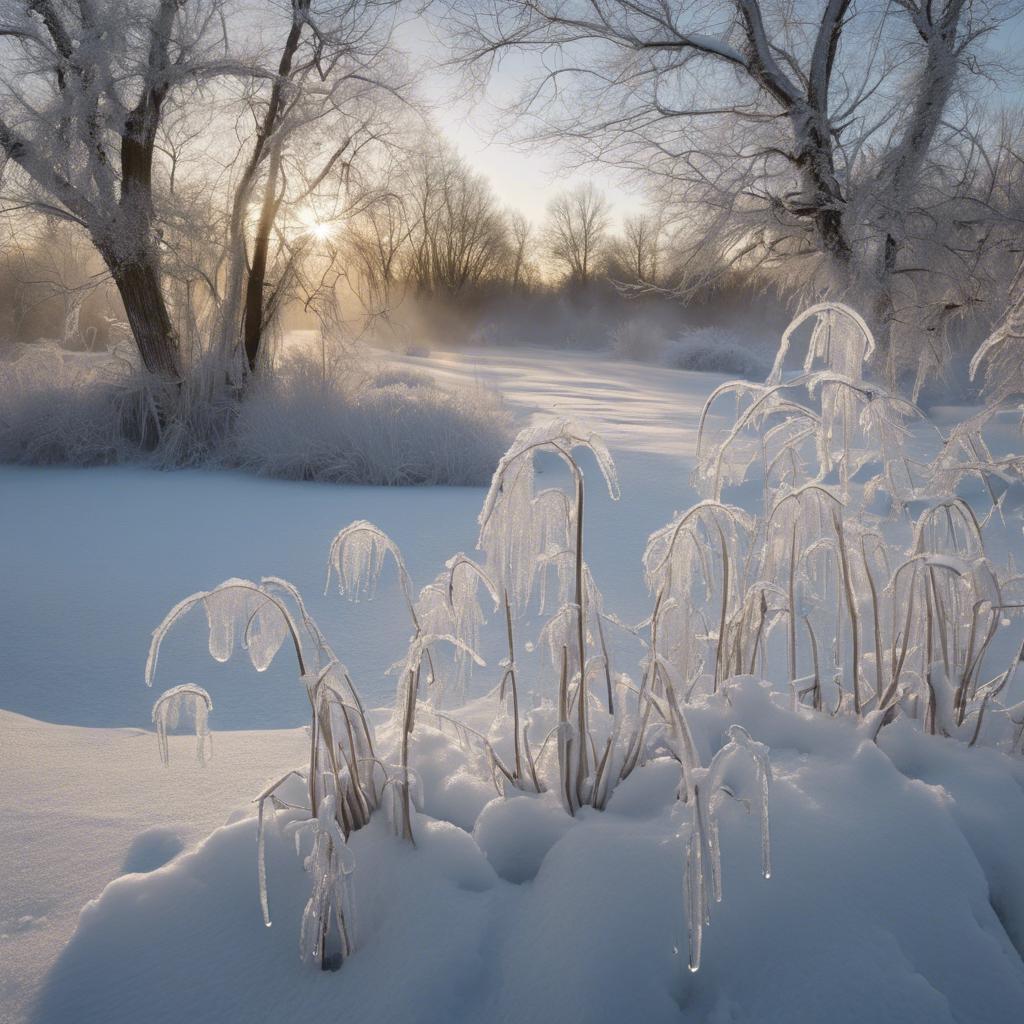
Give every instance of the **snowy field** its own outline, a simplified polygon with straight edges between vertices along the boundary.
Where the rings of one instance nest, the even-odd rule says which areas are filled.
[[[265,782],[302,762],[304,738],[289,729],[306,724],[305,702],[293,679],[277,662],[261,677],[237,659],[222,665],[210,660],[201,628],[184,629],[171,637],[161,657],[169,672],[165,683],[200,681],[214,696],[215,759],[202,770],[181,757],[167,770],[160,766],[149,720],[154,694],[142,681],[148,635],[177,599],[232,576],[284,575],[301,588],[372,705],[391,705],[396,680],[384,674],[408,629],[388,615],[382,628],[377,605],[395,598],[384,583],[376,603],[355,605],[322,595],[327,545],[336,531],[357,517],[375,520],[402,545],[415,581],[425,583],[453,551],[474,549],[482,488],[361,488],[263,480],[241,473],[157,472],[128,468],[67,469],[0,467],[4,529],[0,535],[2,664],[0,668],[0,807],[7,825],[0,835],[0,1021],[24,1020],[29,1002],[74,929],[79,909],[124,870],[133,843],[159,845],[150,830],[164,828],[192,845],[256,795]],[[482,381],[500,387],[518,417],[561,413],[584,416],[599,426],[616,452],[623,488],[635,499],[626,510],[595,490],[592,561],[623,617],[642,617],[647,599],[637,567],[647,534],[696,497],[688,482],[695,421],[706,392],[718,378],[575,355],[518,351],[505,357],[490,352],[404,360],[411,369],[430,370],[452,383]],[[232,731],[248,729],[276,730],[257,738]]]
[[[258,677],[241,658],[219,665],[209,658],[201,622],[175,629],[162,650],[157,689],[194,681],[213,695],[213,760],[197,766],[187,739],[173,740],[170,768],[161,766],[148,721],[154,695],[142,682],[148,635],[176,600],[232,576],[282,575],[298,585],[370,707],[393,704],[396,680],[384,673],[408,637],[408,625],[378,610],[401,599],[387,574],[373,603],[354,605],[323,593],[327,545],[351,519],[372,519],[401,546],[417,586],[426,583],[453,552],[474,550],[482,488],[384,489],[289,483],[230,473],[0,468],[3,498],[0,701],[0,1020],[45,1024],[259,1020],[338,1016],[368,1024],[427,1022],[817,1021],[1012,1022],[1024,1016],[1024,768],[995,751],[921,735],[900,720],[876,745],[854,721],[791,713],[750,678],[692,707],[695,734],[720,737],[735,722],[771,748],[773,860],[770,880],[761,879],[757,827],[736,804],[721,817],[725,901],[715,909],[700,973],[691,975],[672,947],[683,945],[675,763],[656,758],[616,790],[605,814],[587,811],[569,820],[551,794],[488,804],[487,787],[469,778],[464,756],[438,731],[416,735],[425,813],[417,816],[416,851],[391,840],[381,820],[354,835],[359,914],[367,935],[339,974],[319,974],[296,956],[297,921],[308,885],[287,835],[267,840],[273,929],[259,921],[252,799],[264,785],[308,757],[306,698],[280,660]],[[598,485],[588,489],[587,558],[610,606],[627,622],[651,613],[639,566],[647,536],[698,498],[691,485],[697,418],[706,396],[723,378],[572,354],[493,351],[404,360],[457,386],[482,381],[501,390],[518,420],[573,415],[596,427],[613,452],[625,501],[614,504]],[[478,696],[498,682],[485,671],[474,685]]]

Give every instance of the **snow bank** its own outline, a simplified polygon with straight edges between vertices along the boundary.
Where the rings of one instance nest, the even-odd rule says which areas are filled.
[[[1004,756],[898,728],[878,747],[851,722],[788,709],[786,697],[749,678],[687,708],[703,757],[724,742],[727,726],[738,722],[772,748],[774,868],[770,881],[760,879],[758,826],[737,802],[721,811],[724,901],[715,908],[700,973],[686,971],[682,915],[682,857],[676,764],[655,757],[616,792],[606,811],[567,816],[540,794],[490,803],[460,828],[435,816],[449,813],[440,796],[467,769],[463,752],[435,732],[413,756],[416,770],[434,778],[414,823],[416,848],[397,840],[382,817],[352,836],[359,935],[357,951],[336,974],[316,972],[299,962],[295,937],[309,885],[288,836],[270,830],[267,849],[273,928],[263,928],[256,892],[255,822],[249,818],[218,830],[196,850],[150,873],[119,878],[83,911],[77,932],[48,979],[32,1017],[35,1022],[216,1021],[338,1015],[361,1021],[443,1022],[458,1021],[676,1022],[682,1019],[770,1024],[777,1021],[1010,1023],[1024,1006],[1024,965],[1007,932],[1018,935],[1024,864],[1013,852],[1024,797],[1022,765]]]
[[[194,758],[194,738],[172,737],[172,769],[161,765],[153,734],[139,729],[105,729],[50,725],[0,710],[0,900],[0,1023],[22,1024],[45,976],[76,929],[80,909],[112,880],[128,872],[153,871],[233,817],[244,818],[252,814],[252,799],[270,774],[284,772],[303,757],[309,742],[301,729],[217,734],[214,765],[203,768]],[[80,1019],[73,1013],[65,1018],[69,1022]]]

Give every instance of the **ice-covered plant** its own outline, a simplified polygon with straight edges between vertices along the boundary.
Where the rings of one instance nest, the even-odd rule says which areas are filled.
[[[749,546],[754,526],[752,519],[739,508],[707,500],[676,516],[671,522],[650,536],[643,557],[646,582],[656,601],[651,623],[652,636],[664,638],[657,646],[661,656],[673,662],[684,679],[696,679],[706,668],[711,670],[713,691],[729,676],[741,673],[750,657],[746,642],[752,637],[747,618],[738,614],[742,609]],[[703,639],[712,652],[708,658],[701,658],[698,639]],[[759,636],[755,629],[751,641],[756,645]]]
[[[871,333],[860,316],[842,304],[826,303],[814,306],[798,316],[787,328],[771,375],[763,386],[743,381],[728,382],[715,389],[705,403],[699,420],[696,478],[707,497],[720,501],[725,487],[745,481],[756,464],[760,467],[767,497],[807,481],[826,482],[835,478],[844,501],[849,499],[854,476],[869,467],[875,472],[865,485],[866,499],[882,489],[898,504],[914,494],[918,486],[914,461],[906,454],[907,422],[926,419],[913,403],[863,379],[863,365],[875,347]],[[812,318],[814,323],[802,374],[786,377],[784,365],[794,331]],[[732,396],[737,406],[733,422],[716,444],[710,440],[710,414],[720,399]]]
[[[325,968],[338,965],[353,949],[351,887],[337,873],[349,861],[345,843],[351,832],[366,825],[379,800],[385,767],[374,756],[372,733],[354,685],[308,611],[297,589],[286,581],[273,577],[258,582],[231,578],[210,591],[196,593],[178,603],[154,632],[146,665],[146,684],[153,685],[161,644],[173,625],[200,605],[206,613],[210,653],[218,661],[227,661],[238,645],[246,651],[256,671],[265,671],[281,647],[289,641],[310,707],[310,760],[304,776],[308,802],[305,820],[313,834],[313,851],[304,860],[314,890],[302,924],[301,951]],[[153,714],[163,759],[168,759],[167,731],[175,725],[183,708],[192,711],[202,757],[212,702],[204,690],[188,684],[170,689],[156,703]],[[270,921],[263,856],[266,802],[277,808],[276,793],[293,772],[259,796],[258,854],[261,904],[267,925]]]
[[[848,307],[825,303],[803,312],[787,328],[772,372],[764,386],[735,381],[716,389],[706,403],[698,427],[698,480],[716,505],[726,487],[760,477],[763,511],[750,520],[743,576],[731,571],[723,556],[725,535],[694,544],[705,586],[704,606],[679,589],[669,600],[654,600],[659,654],[671,654],[664,624],[674,619],[690,644],[715,640],[713,685],[740,670],[782,674],[768,640],[776,624],[785,621],[785,664],[795,702],[836,713],[847,707],[858,715],[881,714],[887,722],[900,710],[922,721],[927,731],[978,737],[984,709],[1001,711],[1009,675],[1003,670],[987,681],[997,633],[1019,620],[1021,600],[1012,566],[1006,574],[985,555],[984,531],[992,513],[980,518],[955,488],[971,474],[983,480],[993,508],[998,510],[1015,471],[1012,455],[996,458],[980,432],[983,417],[955,428],[930,465],[913,454],[938,431],[929,424],[923,434],[911,434],[908,424],[923,415],[914,405],[866,380],[863,370],[874,344],[865,322]],[[813,328],[802,370],[788,375],[785,364],[796,329],[810,320]],[[711,406],[728,395],[737,401],[733,423],[711,442]],[[687,690],[711,670],[692,658],[673,661]],[[871,509],[880,492],[890,495],[889,522]],[[699,514],[705,503],[676,518],[675,525]],[[917,522],[909,521],[910,502],[920,506]],[[673,523],[654,538],[672,536]]]
[[[687,787],[691,816],[686,844],[684,878],[689,946],[689,969],[694,972],[700,968],[704,930],[711,922],[711,905],[722,901],[722,881],[718,810],[726,799],[741,801],[749,813],[757,812],[761,830],[761,869],[765,880],[771,877],[771,852],[768,802],[771,771],[767,747],[753,740],[747,731],[737,724],[728,729],[728,742],[717,751],[707,769],[690,765],[682,784]]]
[[[603,811],[615,787],[655,750],[672,752],[682,768],[679,796],[691,814],[690,876],[705,863],[719,895],[716,810],[728,787],[722,767],[747,736],[736,732],[705,772],[686,722],[681,678],[703,658],[686,659],[672,609],[687,605],[690,624],[701,622],[699,590],[715,595],[714,624],[700,626],[717,652],[714,689],[756,656],[766,621],[765,599],[753,606],[745,584],[752,528],[740,510],[710,502],[653,537],[644,563],[657,595],[641,687],[614,672],[605,625],[628,629],[640,642],[645,625],[630,628],[605,611],[603,599],[584,557],[584,476],[575,452],[583,446],[593,452],[613,498],[619,496],[611,458],[599,438],[566,420],[524,431],[497,470],[480,518],[483,565],[461,552],[417,595],[398,546],[380,528],[361,520],[339,532],[329,547],[327,581],[353,600],[374,593],[388,557],[394,562],[414,633],[396,668],[399,682],[394,717],[398,763],[389,765],[380,756],[356,689],[294,586],[276,576],[253,582],[236,578],[179,602],[155,632],[147,665],[147,682],[152,682],[162,641],[171,626],[199,605],[206,612],[211,654],[225,661],[240,645],[259,672],[266,669],[282,646],[290,645],[311,709],[309,766],[275,781],[258,796],[257,858],[261,907],[270,924],[265,862],[266,822],[278,811],[284,811],[312,884],[299,931],[301,955],[326,967],[338,965],[355,949],[350,835],[383,806],[399,835],[415,845],[413,809],[419,784],[410,742],[422,716],[470,749],[500,795],[555,789],[571,816],[585,805]],[[461,696],[466,670],[485,664],[477,653],[488,603],[499,612],[507,652],[495,690],[512,720],[512,756],[497,751],[490,738],[442,709],[445,693]],[[517,622],[536,591],[544,620],[539,640],[551,663],[554,701],[524,711],[520,657]],[[206,752],[206,717],[212,705],[206,692],[191,684],[168,691],[153,710],[162,754],[167,757],[167,733],[185,712],[195,718],[200,756]],[[569,486],[534,490],[535,458],[546,451],[569,469]],[[697,947],[709,903],[707,892],[693,885],[688,910]],[[529,725],[555,725],[530,745]],[[691,837],[699,836],[700,864]],[[290,792],[301,782],[305,796]]]
[[[487,554],[487,565],[501,587],[509,621],[513,604],[518,610],[526,606],[538,577],[551,565],[561,572],[560,580],[571,583],[571,594],[559,595],[560,605],[543,630],[554,654],[561,650],[558,691],[559,724],[557,745],[561,791],[571,814],[587,800],[587,780],[590,774],[588,677],[590,669],[587,639],[587,591],[583,545],[584,503],[584,473],[573,452],[583,447],[593,454],[613,500],[619,496],[616,472],[608,448],[592,431],[566,419],[523,429],[498,464],[479,517],[480,532],[478,546]],[[555,456],[569,469],[572,495],[551,488],[535,494],[536,457],[543,452]]]
[[[357,521],[340,531],[330,545],[328,563],[328,587],[333,573],[337,574],[339,591],[355,601],[363,594],[373,595],[382,572],[386,556],[390,555],[397,568],[400,584],[414,627],[414,633],[404,660],[394,666],[399,678],[399,690],[395,713],[401,732],[400,761],[388,777],[386,786],[392,788],[396,828],[406,840],[414,843],[412,824],[412,793],[413,777],[409,757],[424,664],[428,667],[427,682],[440,690],[443,686],[435,667],[433,652],[435,645],[444,642],[454,649],[457,661],[470,660],[482,666],[484,662],[466,639],[451,632],[432,632],[425,629],[423,624],[466,632],[471,640],[475,637],[482,614],[475,605],[475,590],[465,590],[460,583],[436,581],[423,590],[419,603],[414,601],[412,582],[399,548],[383,530],[366,521]],[[485,574],[477,574],[477,579],[484,578],[493,595],[495,589]],[[454,604],[454,587],[459,587],[459,604]]]
[[[204,689],[194,684],[183,684],[165,691],[155,702],[152,712],[152,720],[155,725],[161,759],[165,765],[169,765],[169,752],[168,733],[179,726],[183,718],[191,718],[197,741],[196,754],[199,762],[204,764],[211,751],[211,741],[208,723],[208,718],[213,706],[211,697]]]

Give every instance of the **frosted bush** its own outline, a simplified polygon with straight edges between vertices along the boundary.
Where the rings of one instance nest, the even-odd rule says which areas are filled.
[[[53,342],[19,346],[18,357],[0,362],[0,461],[16,463],[89,465],[111,463],[145,456],[148,423],[162,394],[139,368],[134,356],[123,348],[107,353],[70,353]]]
[[[663,366],[681,370],[722,374],[753,380],[765,379],[771,368],[771,357],[761,344],[725,328],[714,326],[689,328],[671,337],[658,325],[639,317],[621,322],[611,331],[611,353],[615,358]]]
[[[460,390],[458,397],[428,375],[347,357],[326,362],[308,352],[297,353],[264,372],[239,400],[238,392],[224,384],[228,370],[212,356],[199,360],[179,386],[144,372],[127,349],[104,353],[69,353],[52,344],[23,345],[16,359],[0,362],[0,461],[83,465],[138,462],[163,468],[197,465],[240,468],[267,476],[362,484],[482,484],[488,480],[511,435],[511,419],[497,395],[482,386]]]
[[[638,318],[634,318],[620,323],[612,330],[610,336],[612,353],[616,358],[648,363],[658,363],[662,361],[666,351],[667,339],[664,331],[658,326]]]
[[[748,339],[744,339],[732,332],[716,327],[702,327],[688,330],[667,342],[662,351],[659,362],[674,369],[724,374],[752,380],[763,379],[771,366],[766,353]]]
[[[511,421],[498,396],[482,387],[460,390],[458,397],[423,374],[386,370],[351,380],[343,371],[322,373],[316,360],[294,358],[279,371],[260,379],[240,406],[228,461],[258,473],[283,478],[384,485],[429,484],[471,485],[486,482],[508,441]]]

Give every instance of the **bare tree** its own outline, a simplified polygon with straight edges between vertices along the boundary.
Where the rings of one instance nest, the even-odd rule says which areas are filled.
[[[408,209],[411,222],[407,273],[420,294],[453,298],[499,273],[508,260],[509,252],[508,226],[493,191],[486,179],[472,172],[466,163],[447,145],[435,144],[424,149],[412,163],[408,181]]]
[[[660,217],[652,213],[643,213],[628,217],[624,220],[622,234],[609,244],[610,274],[627,285],[659,288],[662,282],[664,247],[664,227]]]
[[[215,71],[223,62],[218,52],[221,0],[151,0],[127,5],[85,0],[76,4],[54,0],[3,0],[0,6],[0,150],[28,179],[19,204],[80,224],[88,232],[117,286],[144,365],[151,370],[172,378],[179,372],[177,339],[160,281],[161,244],[154,199],[154,159],[162,112],[173,89]]]
[[[360,158],[389,132],[395,118],[391,100],[402,95],[410,78],[394,61],[391,40],[396,0],[286,0],[278,49],[264,46],[246,14],[224,0],[143,0],[129,5],[109,0],[0,0],[0,152],[18,174],[5,176],[9,207],[34,210],[74,221],[86,229],[117,286],[145,367],[178,380],[197,353],[216,338],[225,357],[254,370],[266,328],[287,298],[300,261],[317,238],[321,220],[340,208]],[[272,30],[275,5],[261,27]]]
[[[609,205],[605,196],[590,182],[559,194],[549,204],[548,215],[544,230],[545,245],[552,262],[577,284],[587,284],[597,269],[599,255],[609,225]]]
[[[524,215],[516,210],[508,214],[509,241],[510,245],[509,268],[509,280],[513,289],[518,290],[532,283],[536,272],[531,255],[534,238],[533,227]]]
[[[407,205],[401,193],[404,171],[396,158],[390,158],[380,170],[374,193],[368,196],[358,215],[348,217],[343,239],[344,257],[347,282],[368,316],[386,316],[404,297],[407,282],[404,273],[411,228]]]
[[[54,217],[36,217],[29,221],[20,216],[13,224],[7,217],[0,224],[0,294],[5,298],[0,313],[0,340],[28,341],[42,338],[59,339],[64,348],[89,350],[106,346],[114,323],[108,294],[110,281],[93,246],[79,226]]]
[[[449,0],[459,36],[459,52],[469,68],[484,75],[508,49],[543,55],[531,65],[540,69],[514,113],[531,115],[531,138],[570,140],[584,161],[607,161],[647,181],[690,224],[690,265],[742,265],[783,272],[796,282],[857,296],[884,330],[899,319],[912,320],[924,301],[940,307],[948,301],[919,260],[925,249],[945,244],[950,266],[960,258],[964,233],[937,230],[936,213],[948,213],[951,187],[961,194],[963,183],[947,172],[954,154],[977,156],[987,144],[970,101],[970,80],[985,71],[983,41],[1021,6],[1018,0],[896,0],[892,3],[826,0],[813,11],[784,0],[709,0],[705,3],[659,0]]]
[[[245,100],[255,128],[234,187],[229,224],[229,268],[221,322],[229,337],[240,329],[246,364],[250,372],[256,369],[264,333],[285,296],[289,275],[308,242],[326,229],[337,196],[350,182],[358,157],[386,137],[395,115],[390,99],[403,100],[411,85],[410,77],[398,67],[391,41],[396,0],[290,0],[289,17],[273,74],[253,79],[254,90]],[[306,212],[307,232],[274,240],[283,212]],[[279,260],[271,281],[269,277],[275,252]],[[248,215],[254,205],[259,211],[253,222]]]

